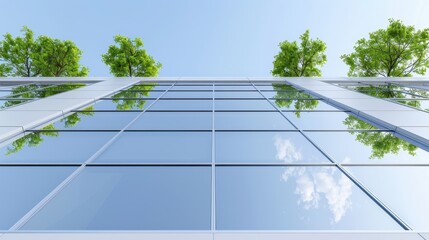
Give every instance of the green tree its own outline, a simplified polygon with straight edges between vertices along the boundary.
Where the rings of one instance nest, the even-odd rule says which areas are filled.
[[[415,73],[421,75],[425,74],[426,70],[429,66],[429,29],[417,30],[412,26],[406,26],[399,20],[389,19],[389,26],[385,29],[380,29],[369,34],[369,39],[359,39],[354,47],[354,52],[350,54],[345,54],[341,56],[342,60],[349,66],[349,70],[348,75],[354,77],[374,77],[378,76],[389,77],[408,77]]]
[[[36,40],[32,30],[24,26],[21,31],[24,36],[15,38],[9,33],[4,35],[4,40],[0,42],[0,76],[40,77],[38,76],[51,77],[51,76],[58,77],[62,76],[71,77],[76,77],[85,76],[89,73],[87,67],[82,67],[79,63],[82,53],[73,42],[67,40],[65,41],[44,36],[39,36]]]
[[[63,41],[58,39],[54,39],[46,36],[40,36],[37,40],[37,53],[35,56],[41,72],[41,76],[66,77],[83,77],[88,75],[88,68],[84,67],[79,64],[82,54],[82,52],[72,41],[68,40]]]
[[[272,74],[279,77],[306,77],[321,76],[321,70],[318,68],[321,67],[326,63],[327,59],[325,52],[326,48],[326,44],[322,41],[318,39],[314,40],[310,39],[309,30],[300,36],[301,43],[285,41],[279,44],[280,52],[274,58]]]
[[[110,72],[116,77],[148,77],[157,76],[162,65],[161,63],[155,61],[151,56],[147,54],[145,49],[143,49],[144,44],[140,37],[133,40],[127,37],[119,35],[114,36],[115,45],[111,45],[106,53],[102,55],[102,61],[110,67]]]
[[[24,36],[15,38],[10,34],[8,33],[4,35],[4,40],[0,42],[0,72],[2,76],[14,76],[31,77],[40,76],[41,70],[38,65],[35,61],[34,58],[37,53],[37,43],[34,37],[34,33],[28,27],[24,26],[21,30]]]

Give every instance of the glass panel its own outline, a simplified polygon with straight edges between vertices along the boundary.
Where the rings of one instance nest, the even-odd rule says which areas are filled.
[[[348,167],[347,169],[374,194],[378,198],[397,214],[403,220],[410,225],[416,231],[429,231],[429,189],[423,186],[429,182],[429,166],[409,167],[403,166],[387,167],[389,166],[378,167],[372,166],[370,167]]]
[[[249,90],[253,91],[256,89],[251,85],[247,84],[237,85],[229,85],[223,84],[225,85],[215,85],[215,90]]]
[[[115,132],[62,132],[50,131],[48,132],[40,132],[28,133],[24,136],[14,141],[10,144],[0,148],[0,162],[5,163],[82,163],[86,161],[108,141],[114,136]]]
[[[125,98],[136,99],[145,99],[150,98],[155,99],[162,95],[165,91],[130,91],[126,90],[128,91],[122,91],[118,93],[113,94],[109,96],[108,97],[108,98],[121,99]]]
[[[159,100],[149,109],[152,110],[208,110],[212,111],[213,107],[212,106],[212,100]]]
[[[144,100],[138,99],[140,100],[130,99],[116,99],[112,100],[105,100],[97,101],[93,106],[91,110],[97,111],[98,110],[118,110],[122,111],[127,110],[144,110],[148,108],[154,101],[152,100]]]
[[[215,129],[220,130],[296,130],[280,113],[276,112],[215,112]]]
[[[211,194],[211,167],[87,167],[81,174],[54,198],[23,227],[24,230],[206,230],[210,230]]]
[[[388,164],[395,164],[402,163],[406,164],[417,163],[429,163],[429,153],[395,136],[388,132],[307,132],[306,134],[324,151],[336,161],[342,163]],[[348,146],[346,147],[339,147],[341,146]]]
[[[208,85],[193,85],[195,86],[189,85],[176,85],[170,89],[174,91],[179,90],[209,90],[213,90],[213,88],[212,84]]]
[[[145,112],[136,122],[129,127],[130,130],[212,130],[212,112]]]
[[[425,111],[429,111],[429,100],[404,100],[394,99],[396,100],[391,100],[408,106],[409,106],[420,109]]]
[[[11,107],[14,106],[24,103],[28,101],[32,101],[30,100],[17,100],[13,99],[15,100],[0,100],[0,109],[3,108]]]
[[[267,100],[263,99],[259,100],[215,100],[215,109],[218,110],[267,110],[276,111],[276,110]]]
[[[213,92],[211,91],[169,91],[161,98],[205,98],[212,99],[213,97]]]
[[[104,100],[98,101],[94,104],[92,109],[90,110],[97,111],[101,111],[105,110],[109,111],[113,111],[117,110],[122,111],[145,110],[155,101],[151,100],[144,100],[138,99],[140,100],[124,99],[115,99],[113,100]]]
[[[298,132],[216,132],[216,161],[223,163],[291,163],[332,163],[327,159],[307,140]]]
[[[137,84],[130,88],[128,89],[132,90],[139,89],[155,91],[162,91],[162,92],[170,88],[172,84],[162,83],[157,84],[153,84],[141,83],[142,84]]]
[[[140,112],[93,112],[87,111],[89,112],[77,112],[70,115],[54,123],[54,129],[71,130],[120,130],[133,120]]]
[[[379,129],[372,125],[344,112],[303,112],[298,111],[294,112],[284,112],[285,115],[295,124],[301,129],[306,130],[360,130],[362,129],[367,130],[375,130]]]
[[[216,91],[215,94],[215,98],[253,98],[264,99],[264,98],[259,92],[255,91],[234,91],[222,92]]]
[[[323,110],[323,111],[327,110],[332,111],[336,111],[340,110],[320,100],[290,100],[278,99],[273,101],[272,101],[275,105],[277,107],[282,110],[303,111],[318,111]]]
[[[37,204],[59,184],[73,172],[77,168],[73,167],[14,167],[0,166],[0,190],[2,194],[0,202],[0,230],[7,230],[11,227],[30,210]]]
[[[112,144],[95,162],[122,163],[207,163],[211,162],[211,132],[124,132],[117,141]]]
[[[218,230],[401,230],[400,226],[392,219],[344,175],[334,167],[216,167],[216,225]]]
[[[11,93],[11,91],[0,91],[0,97],[4,97],[10,95]]]

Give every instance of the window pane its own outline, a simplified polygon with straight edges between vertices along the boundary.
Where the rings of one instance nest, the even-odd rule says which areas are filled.
[[[130,126],[130,130],[212,130],[212,112],[146,112],[132,125]]]
[[[211,132],[124,132],[119,139],[106,150],[96,161],[104,163],[154,163],[211,163]]]
[[[120,99],[126,98],[137,99],[135,98],[141,99],[145,99],[150,98],[155,99],[162,95],[165,91],[145,91],[125,90],[108,96],[109,98]]]
[[[55,129],[70,130],[120,130],[133,120],[140,112],[88,112],[77,112],[70,115],[54,123]]]
[[[56,132],[40,132],[28,133],[24,136],[16,140],[10,144],[0,148],[0,162],[7,163],[82,163],[87,160],[116,134],[113,132]]]
[[[215,125],[217,130],[295,130],[291,124],[278,112],[215,112]]]
[[[213,94],[212,91],[168,91],[162,98],[162,99],[169,98],[206,98],[211,99],[213,98]]]
[[[285,112],[284,114],[295,124],[302,130],[362,130],[360,129],[369,130],[374,130],[379,129],[374,126],[352,115],[350,115],[344,112],[298,112]]]
[[[215,109],[218,110],[269,110],[276,111],[276,110],[268,101],[264,99],[259,100],[255,100],[251,99],[253,100],[216,100],[215,103]]]
[[[26,230],[206,230],[210,230],[211,194],[211,172],[210,167],[87,167],[82,173],[53,199],[22,228]]]
[[[276,107],[282,110],[303,111],[310,110],[314,111],[325,110],[329,110],[338,111],[339,109],[327,104],[324,102],[320,100],[288,100],[278,99],[273,101],[272,101]]]
[[[91,110],[122,110],[120,111],[129,110],[142,110],[146,109],[150,106],[153,101],[153,100],[131,99],[116,99],[112,100],[104,100],[98,101],[93,105]]]
[[[223,163],[282,163],[331,163],[328,159],[327,159],[307,140],[298,132],[216,132],[216,161]]]
[[[208,110],[212,111],[213,107],[212,106],[212,100],[159,100],[149,109],[152,110]]]
[[[400,226],[392,219],[344,175],[334,167],[216,167],[216,225],[218,230],[401,230]]]
[[[208,85],[178,85],[172,86],[174,87],[169,90],[177,91],[176,90],[194,90],[213,90],[213,88],[212,84],[208,84]]]
[[[11,93],[11,91],[2,91],[4,90],[0,91],[0,97],[4,97],[10,95]]]
[[[259,92],[255,91],[228,91],[224,92],[220,91],[216,91],[215,94],[215,98],[253,98],[264,99],[264,98]]]
[[[306,134],[324,151],[337,162],[342,163],[354,163],[377,164],[396,164],[401,163],[405,164],[418,163],[429,163],[429,153],[411,144],[406,141],[396,137],[388,132],[307,132]]]
[[[247,90],[254,91],[255,89],[252,85],[248,84],[240,84],[234,85],[223,84],[219,85],[215,85],[215,90]]]
[[[382,167],[373,166],[369,167],[348,167],[347,169],[374,194],[378,198],[397,214],[403,220],[411,226],[416,231],[429,231],[429,189],[426,187],[422,187],[422,184],[426,185],[429,181],[429,166],[409,167],[410,166],[392,167],[384,166]]]
[[[0,202],[0,230],[6,230],[11,227],[21,218],[37,204],[59,184],[73,172],[77,168],[73,167],[12,167],[0,166],[0,190],[2,194]]]

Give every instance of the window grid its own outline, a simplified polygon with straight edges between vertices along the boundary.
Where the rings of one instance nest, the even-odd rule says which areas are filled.
[[[287,117],[283,112],[294,112],[292,111],[281,110],[270,101],[271,99],[266,97],[257,87],[254,83],[250,83],[268,103],[276,109],[271,111],[261,111],[264,112],[277,112],[283,116],[289,123],[293,125],[296,130],[283,130],[286,131],[298,131],[313,145],[333,163],[327,164],[318,164],[314,163],[306,164],[264,164],[234,163],[230,164],[226,163],[215,163],[215,133],[225,131],[235,131],[233,130],[219,130],[215,129],[215,112],[220,112],[214,108],[217,99],[215,96],[215,82],[212,83],[212,120],[212,129],[203,131],[212,131],[212,159],[210,164],[197,164],[193,163],[189,164],[184,163],[182,164],[119,164],[93,163],[92,161],[95,159],[115,141],[123,132],[132,131],[127,128],[147,112],[155,112],[149,109],[172,88],[175,86],[175,82],[150,104],[145,110],[137,111],[142,113],[138,115],[121,130],[91,157],[82,164],[0,164],[10,166],[79,166],[79,169],[72,174],[61,184],[56,188],[44,199],[36,206],[11,228],[10,231],[16,231],[22,226],[41,208],[70,182],[87,166],[169,166],[209,166],[212,170],[212,210],[211,231],[216,230],[215,191],[215,171],[217,166],[335,166],[350,179],[383,209],[405,229],[410,230],[411,228],[404,222],[391,210],[386,206],[361,183],[350,174],[343,166],[379,166],[371,164],[351,164],[339,163],[334,160],[319,147],[306,134],[306,132],[315,131],[323,131],[325,130],[301,130],[291,121]],[[380,164],[380,166],[425,166],[429,164]],[[388,132],[393,131],[379,130],[360,130],[371,132],[377,131]],[[230,100],[247,99],[245,98],[224,98]],[[61,130],[57,132],[66,131],[73,131],[78,132],[83,130]],[[336,131],[350,132],[348,130],[333,130]],[[112,110],[112,112],[122,112],[118,110]],[[341,112],[347,112],[340,109],[337,110]],[[72,112],[80,112],[80,110],[75,110]],[[41,130],[31,130],[28,132],[37,131]],[[100,98],[108,100],[112,98]],[[236,113],[237,110],[230,110]],[[324,131],[331,132],[332,130],[326,130]],[[191,100],[198,98],[188,98]],[[321,98],[315,98],[317,101]],[[135,130],[138,131],[146,131],[144,130]],[[165,130],[168,131],[176,131],[174,130]],[[185,112],[183,111],[175,111],[178,112]],[[329,112],[336,112],[334,111],[326,111]],[[261,130],[264,131],[271,131],[269,130]],[[236,132],[240,132],[238,129]]]

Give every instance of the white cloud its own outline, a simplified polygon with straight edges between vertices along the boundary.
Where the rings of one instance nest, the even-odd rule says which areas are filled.
[[[277,153],[276,154],[276,159],[282,161],[289,163],[294,162],[300,161],[302,159],[302,155],[300,151],[296,149],[296,148],[293,143],[293,142],[288,139],[284,139],[279,136],[277,136],[276,135],[274,144],[276,148]]]
[[[337,182],[334,177],[334,173],[339,170],[328,168],[319,168],[315,171],[307,172],[304,167],[287,167],[283,173],[282,178],[285,182],[293,175],[296,179],[296,185],[295,194],[299,195],[298,205],[302,206],[306,209],[317,209],[319,206],[322,198],[326,199],[327,204],[329,209],[333,215],[333,222],[337,223],[343,218],[347,211],[351,207],[352,183],[345,175],[341,174]]]

